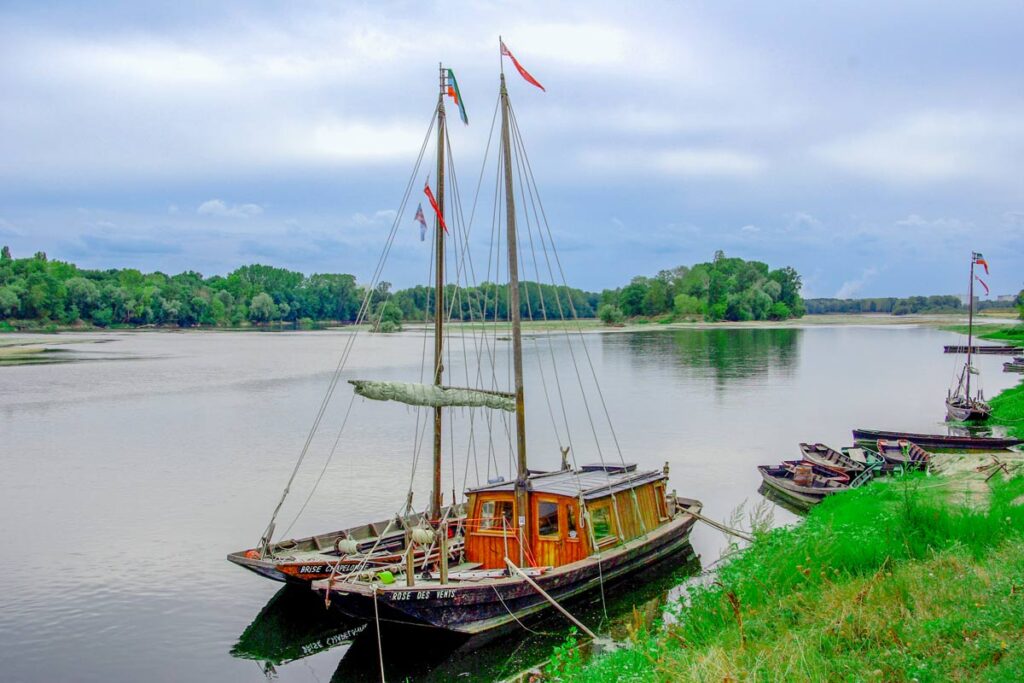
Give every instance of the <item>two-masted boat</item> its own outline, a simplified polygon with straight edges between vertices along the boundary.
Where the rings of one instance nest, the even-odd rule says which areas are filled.
[[[492,386],[456,387],[445,385],[445,328],[453,305],[445,273],[446,223],[446,95],[461,101],[452,71],[442,68],[436,113],[437,139],[436,195],[426,192],[434,209],[433,384],[352,380],[357,395],[427,408],[433,423],[433,468],[429,510],[422,514],[397,515],[390,520],[298,540],[272,542],[273,519],[258,547],[230,555],[229,560],[272,578],[296,581],[315,579],[312,584],[331,606],[347,615],[476,635],[509,626],[558,602],[591,591],[665,560],[688,561],[689,535],[701,508],[700,502],[679,497],[668,489],[668,467],[642,471],[619,456],[614,464],[604,457],[615,448],[594,448],[595,464],[570,465],[569,446],[562,449],[562,468],[547,472],[530,469],[526,425],[519,245],[517,238],[517,196],[535,201],[535,187],[516,189],[512,181],[533,182],[502,72],[499,91],[500,124],[499,173],[503,195],[508,320],[511,324],[511,388],[497,389]],[[449,408],[512,413],[508,440],[515,471],[466,490],[466,499],[443,508],[441,475],[443,437]],[[528,82],[539,85],[501,44],[501,49]],[[412,501],[411,489],[398,499]]]
[[[972,354],[973,332],[974,282],[977,278],[974,267],[979,263],[988,271],[987,263],[980,253],[972,252],[968,293],[969,320],[966,350],[966,361],[957,378],[956,386],[949,390],[946,397],[947,419],[951,421],[982,421],[991,417],[991,408],[984,398],[984,394],[980,387],[980,382],[975,382],[975,394],[971,392],[971,375],[978,375],[978,370],[971,363]]]

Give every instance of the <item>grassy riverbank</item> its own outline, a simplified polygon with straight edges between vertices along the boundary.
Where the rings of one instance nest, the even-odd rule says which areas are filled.
[[[669,627],[637,630],[628,646],[586,662],[556,656],[547,671],[552,679],[568,681],[759,680],[1016,680],[1024,665],[1024,479],[992,480],[987,501],[963,497],[956,478],[917,475],[900,480],[885,480],[830,498],[812,511],[802,525],[765,532],[747,551],[721,568],[712,584],[690,588],[688,605],[675,607]]]

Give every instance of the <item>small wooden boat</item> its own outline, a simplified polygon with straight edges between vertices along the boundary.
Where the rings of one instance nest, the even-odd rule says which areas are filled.
[[[810,468],[799,470],[795,467],[787,467],[783,464],[779,466],[758,466],[758,470],[764,480],[764,484],[801,507],[808,508],[818,503],[826,496],[847,489],[849,483],[833,476],[822,476],[813,472]]]
[[[1019,360],[1015,358],[1013,362],[1004,362],[1003,367],[1004,372],[1024,372],[1024,359]]]
[[[891,465],[908,469],[926,467],[930,460],[930,454],[918,445],[903,439],[896,441],[881,439],[877,442],[878,453]]]
[[[800,449],[805,460],[824,466],[833,468],[854,476],[866,469],[869,464],[865,461],[859,461],[822,443],[800,443]]]
[[[965,345],[947,345],[943,347],[945,353],[956,353],[958,354],[967,353],[969,348],[972,354],[999,355],[1009,355],[1024,353],[1024,348],[1019,346],[999,345],[972,345],[969,347]]]
[[[841,470],[832,466],[822,465],[805,460],[792,460],[788,461],[783,461],[780,465],[785,468],[795,472],[798,468],[805,468],[810,467],[811,472],[817,476],[825,478],[835,479],[843,483],[848,483],[850,478],[848,474]]]
[[[896,441],[904,439],[928,449],[991,451],[1005,450],[1024,443],[1024,439],[993,437],[937,435],[882,430],[855,429],[851,432],[856,443],[872,448],[876,447],[878,439],[892,440]]]

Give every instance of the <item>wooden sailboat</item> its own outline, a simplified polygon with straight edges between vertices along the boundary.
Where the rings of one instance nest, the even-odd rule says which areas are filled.
[[[689,534],[701,507],[700,502],[679,497],[667,490],[668,468],[644,472],[627,463],[609,464],[605,461],[572,469],[564,458],[561,471],[538,472],[528,467],[517,232],[513,166],[512,113],[503,72],[498,93],[501,112],[500,165],[504,189],[513,388],[511,393],[442,387],[443,261],[439,255],[435,268],[438,308],[435,312],[434,385],[430,389],[394,387],[392,383],[364,383],[356,389],[365,396],[434,407],[434,484],[429,527],[419,527],[406,535],[405,549],[408,559],[404,570],[381,572],[369,567],[343,575],[339,570],[312,585],[332,606],[347,615],[466,634],[478,634],[512,626],[528,616],[552,608],[546,596],[558,601],[594,590],[664,560],[686,561]],[[442,515],[440,498],[441,434],[445,406],[468,405],[514,412],[515,478],[468,489],[463,514]],[[423,572],[413,557],[416,546],[436,544],[440,549],[436,563]],[[444,233],[435,226],[438,254],[444,249]],[[438,127],[444,127],[443,96],[438,111]],[[444,166],[438,161],[438,186],[443,188]],[[450,545],[462,544],[457,558],[453,558]],[[516,62],[517,69],[530,82],[538,85]],[[516,150],[521,150],[521,139],[515,138]],[[511,56],[502,44],[502,54]]]
[[[966,361],[962,370],[959,374],[956,387],[948,392],[946,400],[947,414],[947,419],[951,421],[980,421],[988,419],[991,414],[991,408],[984,398],[983,391],[978,387],[974,396],[971,395],[971,376],[979,372],[971,365],[973,334],[973,316],[975,269],[975,265],[980,262],[984,263],[982,255],[972,251],[968,297],[969,315],[968,340],[966,350]]]

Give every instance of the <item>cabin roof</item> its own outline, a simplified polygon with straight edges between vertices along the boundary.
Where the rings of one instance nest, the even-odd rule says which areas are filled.
[[[665,479],[666,475],[660,470],[636,472],[636,465],[616,466],[585,465],[581,469],[551,472],[531,473],[529,478],[530,490],[535,493],[546,493],[571,497],[583,496],[585,500],[599,498],[657,481]],[[498,482],[469,490],[468,493],[505,492],[514,492],[515,480]]]

